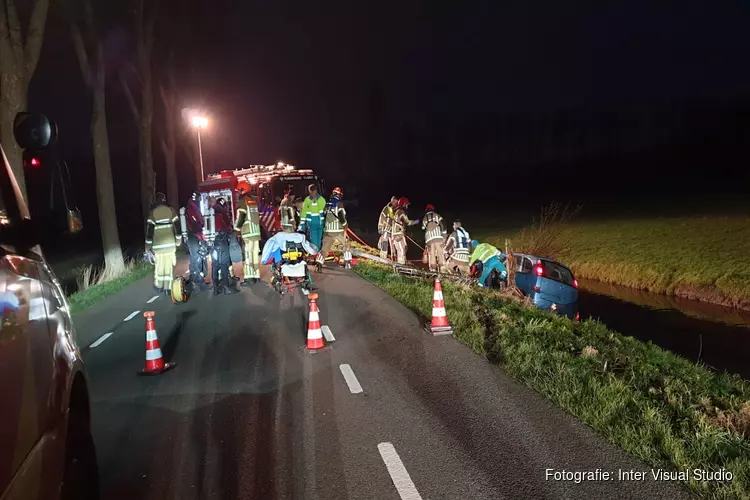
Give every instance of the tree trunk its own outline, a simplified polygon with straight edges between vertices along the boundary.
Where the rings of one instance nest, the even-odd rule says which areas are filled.
[[[152,75],[150,64],[150,60],[141,61],[142,95],[140,117],[140,155],[142,207],[144,219],[148,218],[154,200],[155,188],[155,178],[153,166],[152,137],[153,107],[154,107],[153,98]]]
[[[2,112],[0,116],[0,139],[13,172],[25,201],[28,203],[26,189],[24,168],[22,160],[22,151],[16,142],[13,132],[13,123],[17,113],[26,110],[26,86],[21,76],[13,71],[6,71],[4,67],[1,72],[2,76],[0,83],[0,108]],[[2,65],[14,66],[3,60]]]
[[[118,233],[112,176],[105,106],[105,92],[103,74],[95,84],[93,91],[94,96],[91,128],[93,140],[96,175],[98,208],[103,248],[106,268],[114,272],[125,267]],[[103,67],[96,70],[103,72]]]
[[[165,137],[163,138],[162,147],[165,159],[167,194],[167,199],[170,206],[176,210],[180,207],[179,198],[178,180],[176,169],[176,123],[178,110],[177,109],[175,96],[176,88],[174,76],[172,68],[170,66],[168,77],[168,86],[166,91],[162,86],[162,96],[165,112]]]

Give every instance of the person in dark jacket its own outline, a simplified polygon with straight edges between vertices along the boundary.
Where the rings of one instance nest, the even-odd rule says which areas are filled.
[[[207,247],[203,233],[205,223],[200,206],[200,194],[195,190],[186,206],[186,217],[187,233],[186,242],[190,255],[189,278],[196,292],[204,290],[208,288],[205,282],[205,277],[207,270],[206,255],[207,257]]]
[[[219,293],[230,294],[238,293],[240,291],[235,287],[236,281],[230,278],[229,269],[231,265],[231,261],[229,249],[229,239],[232,233],[231,215],[225,199],[220,197],[216,201],[214,207],[214,211],[216,234],[214,241],[214,247],[212,271],[212,279],[214,287],[214,295],[218,295]]]

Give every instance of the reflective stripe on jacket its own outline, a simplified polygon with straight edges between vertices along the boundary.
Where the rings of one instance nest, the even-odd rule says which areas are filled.
[[[147,221],[146,244],[151,246],[152,250],[164,250],[175,249],[181,243],[181,235],[176,225],[179,219],[174,210],[166,204],[160,204],[152,210]]]
[[[261,231],[259,214],[257,204],[253,199],[245,197],[241,202],[237,214],[237,218],[234,229],[240,232],[243,239],[260,239],[261,235]]]
[[[336,234],[344,232],[347,226],[346,213],[342,203],[339,201],[335,207],[327,207],[325,215],[325,227],[324,232],[330,234]]]
[[[379,217],[378,224],[378,232],[391,232],[394,215],[393,209],[389,203],[382,209]]]
[[[280,219],[282,228],[289,228],[293,230],[295,229],[295,212],[294,207],[282,204],[279,208]]]
[[[422,229],[425,230],[425,242],[428,243],[435,240],[444,240],[446,233],[444,222],[442,217],[435,212],[427,212],[422,223]]]
[[[302,222],[306,224],[324,226],[324,213],[326,205],[326,201],[324,197],[318,195],[316,199],[314,200],[309,196],[304,199],[301,215]]]
[[[406,213],[403,209],[400,208],[395,211],[392,227],[392,233],[394,236],[401,235],[405,234],[406,227],[410,226],[413,222],[408,217]]]
[[[478,260],[484,263],[490,258],[494,256],[500,256],[501,252],[494,246],[488,243],[482,243],[477,246],[472,253],[470,261],[470,264],[473,264]]]

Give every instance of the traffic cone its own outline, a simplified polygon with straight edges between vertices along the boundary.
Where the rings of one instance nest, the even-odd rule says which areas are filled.
[[[165,363],[162,354],[153,318],[155,314],[153,311],[148,311],[143,314],[146,319],[146,359],[144,369],[138,372],[139,375],[157,375],[172,369],[177,363]]]
[[[439,278],[439,276],[436,276],[434,288],[432,318],[431,323],[425,325],[426,330],[434,335],[450,335],[453,333],[451,324],[449,322],[446,313],[442,289]]]
[[[307,339],[306,347],[308,351],[314,351],[325,347],[325,343],[323,338],[319,316],[319,309],[317,304],[318,294],[316,293],[311,293],[308,297],[310,301],[310,306]]]

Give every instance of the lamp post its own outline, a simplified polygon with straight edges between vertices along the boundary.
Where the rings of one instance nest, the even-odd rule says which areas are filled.
[[[192,124],[196,129],[197,133],[199,153],[199,157],[201,173],[201,181],[205,181],[203,159],[202,154],[201,133],[201,129],[208,127],[208,119],[203,116],[193,116],[192,120]]]

